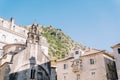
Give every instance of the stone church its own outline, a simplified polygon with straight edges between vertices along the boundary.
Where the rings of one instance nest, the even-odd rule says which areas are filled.
[[[52,80],[51,75],[51,63],[48,57],[48,55],[47,57],[41,47],[42,42],[41,38],[42,38],[41,34],[38,28],[38,24],[33,24],[29,29],[28,36],[25,44],[17,44],[19,43],[12,44],[8,44],[3,47],[3,55],[1,59],[0,57],[0,80]]]

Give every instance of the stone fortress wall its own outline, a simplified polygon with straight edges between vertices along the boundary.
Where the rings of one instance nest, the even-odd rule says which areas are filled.
[[[4,45],[14,43],[25,43],[27,36],[27,34],[28,30],[21,26],[17,25],[14,23],[14,19],[12,18],[11,17],[10,21],[5,20],[7,19],[0,18],[0,55],[2,55],[2,51],[3,53],[2,49]]]
[[[14,18],[11,18],[9,21],[5,19],[0,17],[0,56],[2,56],[3,50],[2,51],[4,45],[5,46],[7,44],[11,44],[16,43],[25,44],[27,37],[28,30],[25,28],[29,26],[22,26],[15,24]],[[46,40],[43,36],[41,41],[45,43],[41,45],[41,46],[43,50],[43,53],[44,51],[47,56],[48,54],[48,43],[47,45]]]

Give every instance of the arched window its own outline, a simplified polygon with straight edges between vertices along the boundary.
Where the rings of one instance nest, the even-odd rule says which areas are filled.
[[[0,24],[3,28],[3,22],[5,21],[1,20],[0,23]]]
[[[15,30],[15,26],[13,26],[13,30]]]
[[[34,68],[32,68],[31,71],[30,79],[35,79],[35,72],[36,72]]]
[[[2,35],[2,41],[6,41],[6,35]]]
[[[17,43],[19,41],[16,39],[14,39],[14,42]]]

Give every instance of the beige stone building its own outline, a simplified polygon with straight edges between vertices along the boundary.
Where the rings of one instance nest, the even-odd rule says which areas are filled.
[[[41,34],[40,30],[39,29],[40,26],[37,24],[33,24],[29,26],[21,26],[17,25],[14,23],[14,19],[12,18],[8,21],[2,18],[0,18],[0,80],[56,80],[56,73],[55,68],[53,65],[51,68],[51,62],[49,58],[48,57],[48,46],[49,46],[47,42],[46,38],[44,38]],[[29,30],[25,28],[28,27],[29,29]]]
[[[118,77],[118,80],[120,80],[120,43],[116,44],[112,46],[114,56],[115,56],[116,65]]]
[[[51,70],[50,59],[46,56],[41,47],[42,42],[41,39],[42,41],[41,33],[40,33],[38,28],[38,24],[33,24],[30,28],[29,30],[27,39],[25,44],[8,44],[3,47],[3,55],[0,59],[0,80],[50,80],[51,78]]]
[[[26,42],[28,30],[27,31],[26,27],[30,27],[32,25],[26,26],[22,26],[15,24],[15,22],[14,18],[11,18],[10,21],[7,20],[0,17],[0,58],[2,56],[3,50],[3,46],[5,46],[7,44],[14,44],[15,43],[20,44],[24,44]],[[48,56],[48,45],[46,45],[47,43],[46,44],[46,39],[43,37],[41,37],[41,43],[42,41],[41,47],[43,51],[45,54],[46,55]]]
[[[10,21],[5,20],[7,19],[0,18],[0,54],[1,56],[3,51],[2,50],[4,45],[8,44],[17,43],[25,43],[26,39],[27,39],[27,35],[28,31],[29,30],[25,29],[25,27],[18,25],[17,26],[14,22],[14,19],[12,18],[11,17]]]
[[[100,50],[92,49],[85,50],[83,51],[78,48],[76,48],[72,51],[72,55],[69,56],[64,58],[65,59],[62,59],[58,61],[57,62],[57,79],[60,80],[117,80],[117,75],[115,65],[114,57],[110,54],[104,50]]]
[[[33,28],[29,31],[24,27],[28,27],[26,26],[22,26],[15,24],[14,20],[12,17],[9,22],[7,19],[0,18],[0,80],[42,80],[40,79],[47,80],[56,80],[56,76],[58,80],[116,80],[119,78],[120,80],[120,54],[119,56],[120,50],[120,45],[119,43],[113,46],[112,47],[115,55],[115,61],[113,55],[112,55],[104,50],[91,49],[91,48],[84,50],[79,49],[81,48],[76,47],[71,51],[71,55],[68,56],[61,60],[57,61],[57,76],[55,71],[56,65],[51,67],[53,68],[50,71],[50,61],[48,58],[48,45],[46,40],[44,37],[40,36],[38,31],[34,33],[39,25],[35,24],[29,26]],[[117,67],[117,73],[116,74],[116,67]],[[116,60],[116,65],[115,67],[115,62]],[[117,78],[117,74],[118,73],[118,76]]]

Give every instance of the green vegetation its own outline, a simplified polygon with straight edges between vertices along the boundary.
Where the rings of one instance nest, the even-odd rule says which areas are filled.
[[[70,51],[73,47],[74,46],[77,44],[77,46],[78,44],[80,48],[83,49],[85,48],[80,44],[75,43],[71,38],[63,33],[61,29],[56,29],[51,26],[47,27],[42,27],[44,26],[40,27],[41,32],[42,36],[44,36],[47,40],[49,44],[49,54],[52,59],[56,60],[62,58],[63,58],[70,53]]]

